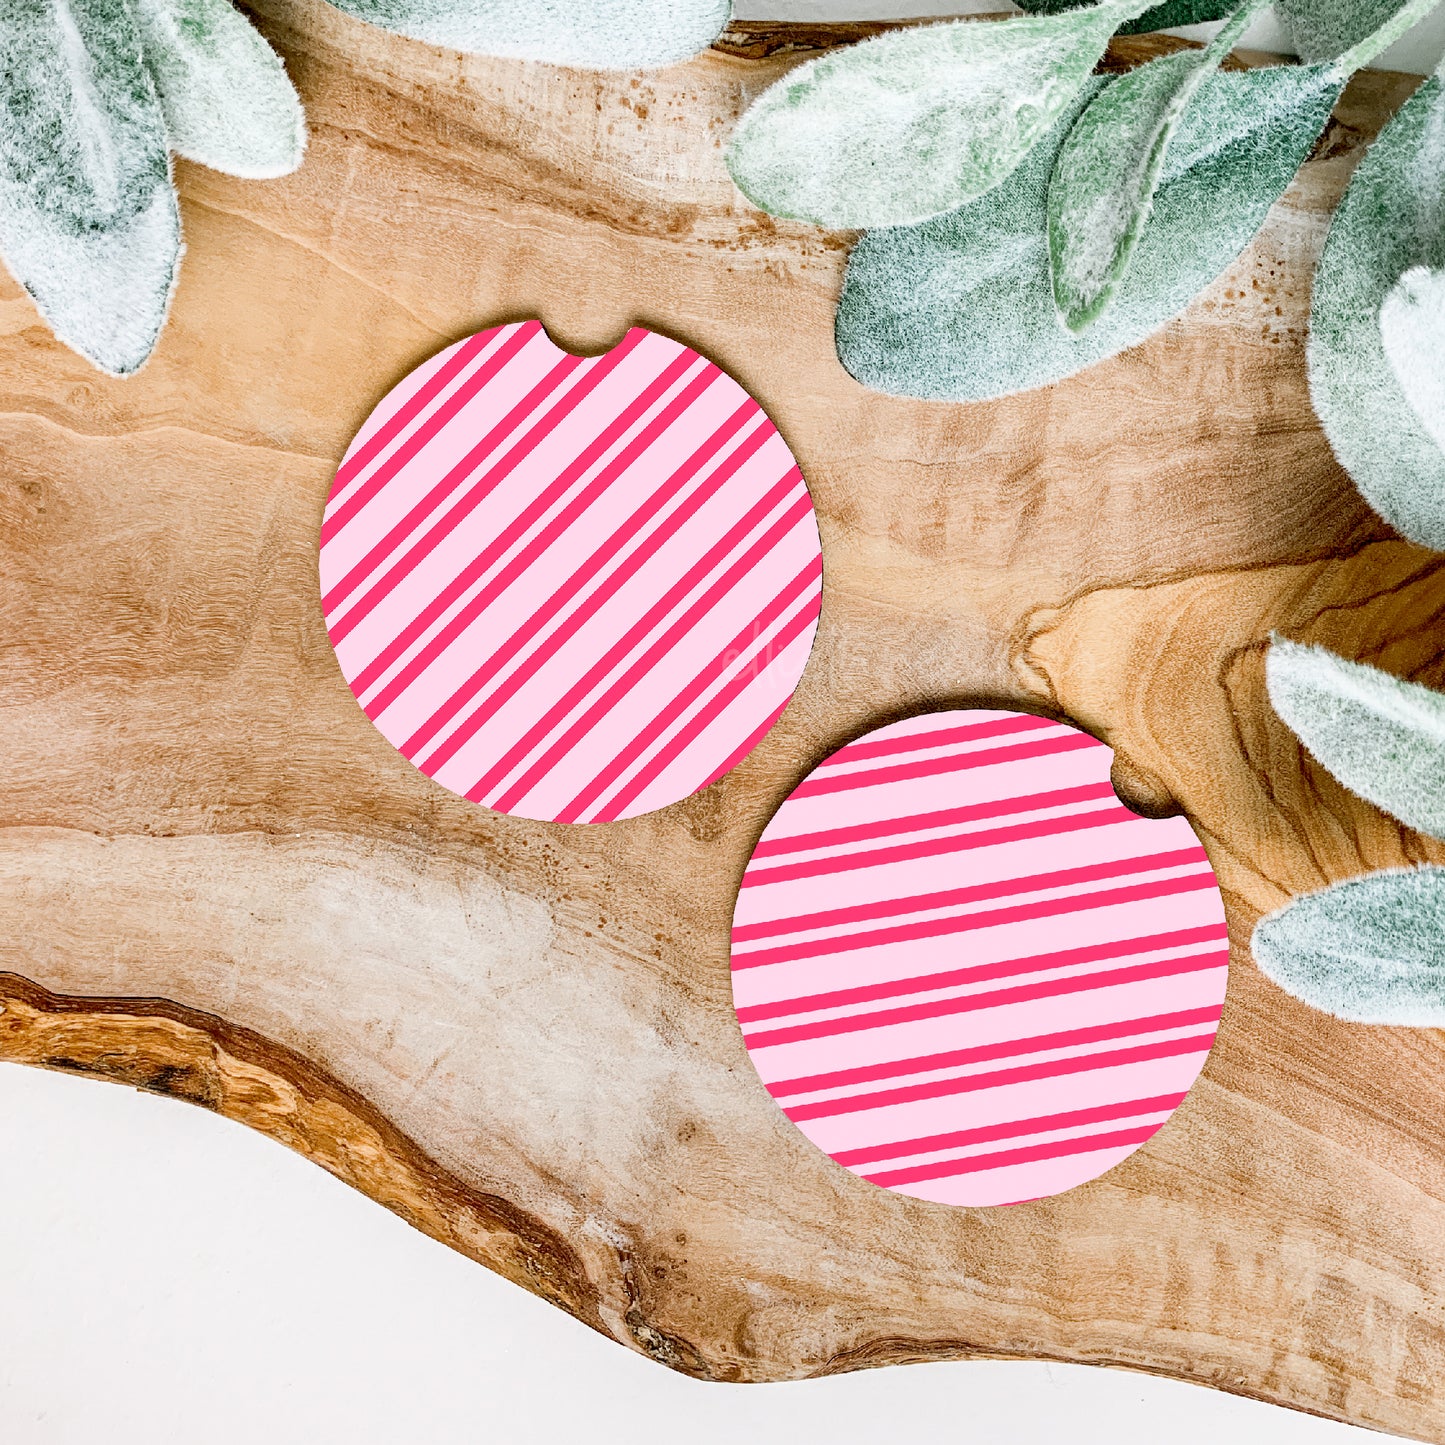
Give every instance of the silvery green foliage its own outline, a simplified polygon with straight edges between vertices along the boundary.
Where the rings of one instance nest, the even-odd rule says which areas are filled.
[[[1276,7],[1299,56],[1307,62],[1333,59],[1376,32],[1404,8],[1401,0],[1275,0]]]
[[[1445,271],[1432,271],[1422,266],[1407,271],[1386,295],[1381,307],[1380,324],[1383,349],[1400,387],[1427,433],[1445,452]]]
[[[852,254],[836,319],[837,346],[844,367],[866,385],[890,393],[952,400],[984,400],[1057,381],[1144,339],[1185,308],[1248,244],[1323,128],[1344,81],[1334,66],[1285,66],[1209,75],[1187,107],[1167,150],[1151,216],[1110,306],[1084,333],[1075,336],[1060,326],[1053,300],[1047,240],[1047,185],[1064,138],[1083,106],[1099,92],[1102,82],[1091,81],[1046,137],[1004,183],[970,205],[919,225],[868,232]]]
[[[142,58],[138,34],[125,0],[0,0],[0,252],[58,337],[104,370],[120,376],[135,371],[147,358],[163,324],[180,252],[179,218],[171,182],[162,113]]]
[[[362,20],[411,38],[446,47],[483,54],[542,61],[597,70],[652,68],[678,62],[706,48],[724,31],[731,14],[731,0],[333,0],[341,9]]]
[[[1012,172],[1077,96],[1118,24],[1144,9],[1145,0],[1104,0],[1097,5],[1053,16],[1026,16],[994,22],[962,21],[893,31],[802,65],[765,92],[738,123],[727,158],[734,182],[756,205],[775,215],[836,227],[895,225],[947,212],[994,188]]]
[[[1319,763],[1348,789],[1417,830],[1445,839],[1445,694],[1397,678],[1371,666],[1350,662],[1323,648],[1274,639],[1266,658],[1267,685],[1272,706]]]
[[[161,106],[173,152],[236,177],[267,178],[288,174],[299,165],[306,140],[302,107],[277,54],[228,0],[131,0],[146,60]]]
[[[1312,401],[1333,449],[1371,506],[1406,536],[1426,546],[1445,550],[1445,456],[1405,393],[1385,353],[1380,320],[1384,301],[1401,276],[1417,267],[1438,268],[1445,264],[1445,88],[1437,75],[1422,85],[1385,127],[1356,170],[1333,222],[1315,275],[1308,355]]]
[[[1234,0],[1166,0],[1120,26],[1117,34],[1139,34],[1215,21],[1223,18],[1235,8]],[[1091,0],[1021,0],[1020,8],[1032,14],[1056,14],[1088,4]]]
[[[1207,48],[1163,56],[1120,77],[1087,106],[1069,133],[1054,166],[1048,193],[1048,232],[1052,286],[1058,312],[1069,329],[1077,332],[1095,320],[1111,300],[1151,211],[1169,145],[1180,120],[1197,90],[1228,54],[1250,22],[1270,0],[1244,0]]]
[[[1353,1022],[1428,1027],[1445,1027],[1445,868],[1429,867],[1381,871],[1300,897],[1256,924],[1252,951],[1262,971],[1286,991],[1315,1008]]]

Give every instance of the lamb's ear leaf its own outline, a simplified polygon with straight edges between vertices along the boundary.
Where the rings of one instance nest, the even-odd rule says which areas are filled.
[[[1381,307],[1380,325],[1383,350],[1398,383],[1424,429],[1445,453],[1445,271],[1421,267],[1407,271],[1386,295]]]
[[[1130,71],[1108,86],[1083,112],[1066,139],[1053,169],[1048,196],[1048,231],[1053,292],[1058,312],[1070,330],[1081,331],[1105,309],[1119,284],[1150,214],[1168,147],[1183,114],[1200,86],[1220,65],[1249,24],[1271,0],[1244,0],[1207,48],[1164,56]]]
[[[277,54],[228,0],[131,0],[146,61],[162,108],[171,148],[180,155],[223,172],[246,178],[270,178],[290,173],[300,164],[305,144],[305,121],[300,102]]]
[[[1402,680],[1372,666],[1351,662],[1319,646],[1305,646],[1278,638],[1273,641],[1266,659],[1267,685],[1272,706],[1319,763],[1346,788],[1418,830],[1445,839],[1445,694]]]
[[[1361,68],[1436,6],[1439,0],[1274,0],[1298,55],[1306,62],[1342,59],[1350,70]]]
[[[0,253],[59,338],[106,372],[122,375],[135,371],[149,355],[163,325],[180,253],[179,217],[171,184],[164,123],[126,0],[2,0],[0,12],[0,68],[7,82],[0,89]]]
[[[709,47],[723,31],[731,16],[731,0],[592,0],[585,4],[570,0],[541,3],[537,0],[332,0],[339,8],[359,19],[410,38],[451,49],[600,70],[654,68],[682,61]]]
[[[1304,895],[1259,921],[1253,934],[1253,954],[1262,971],[1284,990],[1317,1009],[1354,1022],[1427,1027],[1445,1027],[1445,868],[1430,866],[1377,872]]]
[[[1165,0],[1134,19],[1120,26],[1117,33],[1126,35],[1139,34],[1216,21],[1225,17],[1235,8],[1235,0]],[[1040,14],[1055,14],[1087,4],[1090,0],[1020,0],[1020,8],[1029,13]]]
[[[842,228],[897,225],[948,212],[989,191],[1009,176],[1077,96],[1118,25],[1144,7],[1145,0],[1104,0],[1099,4],[1050,16],[1025,16],[997,21],[964,20],[892,31],[802,65],[764,92],[736,126],[726,159],[734,180],[747,197],[770,214]]]
[[[1047,185],[1061,146],[1082,105],[1095,96],[1103,82],[1092,80],[1057,125],[1002,185],[963,208],[919,225],[868,232],[851,255],[837,317],[837,347],[844,366],[864,384],[886,392],[951,400],[982,400],[1054,382],[1141,341],[1165,324],[1226,269],[1250,241],[1306,156],[1329,116],[1344,81],[1337,68],[1324,65],[1270,67],[1208,75],[1182,116],[1166,153],[1153,208],[1109,308],[1083,334],[1072,335],[1059,324],[1052,293],[1047,240]]]
[[[1411,402],[1387,356],[1381,326],[1382,306],[1401,276],[1419,267],[1445,267],[1445,85],[1437,75],[1426,81],[1390,120],[1356,169],[1333,220],[1314,278],[1308,356],[1311,399],[1336,455],[1372,507],[1408,538],[1426,546],[1445,551],[1445,453]]]

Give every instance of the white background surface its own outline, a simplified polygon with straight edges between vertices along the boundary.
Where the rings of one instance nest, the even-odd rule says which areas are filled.
[[[557,1310],[430,1240],[277,1143],[198,1108],[111,1085],[0,1064],[0,1440],[9,1445],[502,1445],[633,1445],[886,1445],[909,1438],[958,1445],[1217,1445],[1367,1445],[1379,1435],[1199,1387],[1115,1370],[1025,1362],[980,1361],[891,1368],[787,1385],[719,1386],[690,1381],[608,1342]]]
[[[462,1445],[466,1442],[736,1442],[759,1445],[889,1441],[907,1435],[959,1444],[1200,1445],[1227,1437],[1233,1445],[1347,1445],[1380,1437],[1223,1393],[1119,1371],[1029,1363],[974,1362],[891,1369],[779,1387],[701,1386],[634,1356],[432,1241],[275,1143],[200,1110],[118,1088],[0,1065],[0,1440],[7,1445],[180,1445]],[[738,14],[809,19],[959,13],[960,7],[909,0],[751,0]],[[1445,51],[1445,8],[1387,54],[1382,64],[1427,72]],[[1266,22],[1246,42],[1279,49],[1280,37]]]

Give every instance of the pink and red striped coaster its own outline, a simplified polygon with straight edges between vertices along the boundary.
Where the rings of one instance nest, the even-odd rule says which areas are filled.
[[[733,918],[733,999],[750,1056],[770,1094],[809,1139],[843,1166],[878,1185],[927,1200],[970,1206],[1017,1203],[1059,1193],[1106,1172],[1145,1142],[1181,1103],[1213,1044],[1227,984],[1228,941],[1221,895],[1204,851],[1184,818],[1149,821],[1123,808],[1109,783],[1112,750],[1070,726],[1007,711],[960,711],[918,717],[876,731],[836,752],[793,791],[764,832],[745,872]]]
[[[425,774],[459,795],[500,811],[553,822],[605,822],[652,811],[707,787],[745,757],[782,712],[800,677],[818,624],[822,556],[810,497],[792,454],[760,406],[716,366],[675,341],[636,328],[606,356],[581,358],[557,349],[536,320],[492,329],[454,345],[418,368],[380,403],[353,441],[335,477],[321,530],[320,579],[327,628],[347,683],[382,734]]]

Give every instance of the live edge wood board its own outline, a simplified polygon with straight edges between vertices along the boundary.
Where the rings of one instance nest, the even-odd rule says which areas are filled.
[[[262,0],[259,23],[284,54],[310,114],[311,149],[294,178],[254,184],[179,165],[188,250],[172,319],[154,361],[131,382],[106,381],[52,340],[13,284],[0,298],[0,1057],[124,1082],[199,1102],[285,1142],[445,1242],[661,1363],[713,1381],[765,1381],[943,1357],[1014,1356],[1128,1365],[1434,1441],[1445,1440],[1445,1040],[1435,1031],[1350,1027],[1304,1009],[1261,977],[1247,945],[1257,915],[1331,879],[1445,854],[1350,797],[1303,754],[1265,704],[1261,655],[1271,628],[1442,686],[1443,559],[1402,543],[1359,501],[1311,417],[1303,365],[1310,269],[1350,169],[1413,79],[1363,74],[1257,243],[1177,324],[1117,361],[1023,398],[974,407],[915,403],[867,393],[835,361],[830,323],[850,237],[769,221],[733,192],[721,156],[739,107],[801,57],[877,27],[742,27],[692,64],[642,78],[604,78],[446,53],[370,30],[316,0]],[[826,565],[823,632],[796,700],[753,757],[702,796],[626,824],[571,828],[504,819],[444,794],[393,752],[354,704],[328,646],[316,593],[316,532],[334,464],[369,408],[418,361],[475,328],[535,314],[564,346],[596,352],[637,322],[682,339],[728,368],[770,411],[802,463],[819,515]],[[1171,1124],[1120,1169],[1054,1200],[994,1211],[936,1207],[886,1193],[834,1167],[782,1119],[750,1068],[729,1004],[727,924],[749,847],[791,785],[841,741],[906,711],[968,704],[1019,706],[1077,722],[1116,748],[1119,793],[1143,811],[1185,810],[1210,851],[1228,902],[1235,955],[1223,1027],[1205,1074]]]

